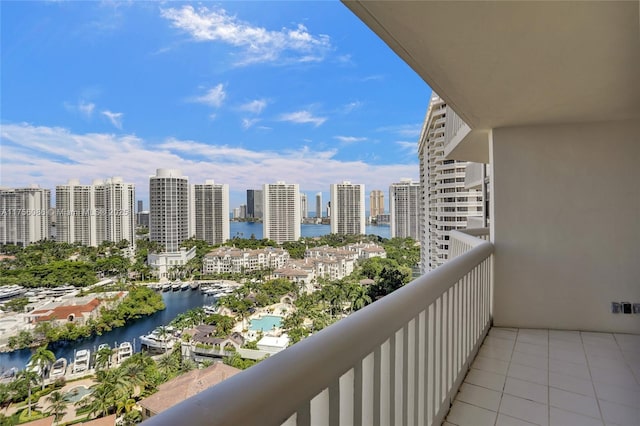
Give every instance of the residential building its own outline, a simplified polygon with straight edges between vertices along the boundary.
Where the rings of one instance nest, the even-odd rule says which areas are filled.
[[[192,227],[196,239],[203,240],[212,245],[222,244],[230,238],[229,211],[229,186],[226,184],[217,184],[212,180],[208,180],[203,184],[198,184],[192,185],[191,202],[191,207],[190,214],[193,222]]]
[[[285,250],[280,248],[268,247],[261,249],[257,249],[251,250],[225,246],[214,249],[203,257],[203,274],[226,273],[242,273],[251,271],[272,269],[271,270],[283,267],[289,261],[289,253]]]
[[[36,242],[49,238],[50,190],[40,188],[35,185],[28,188],[0,188],[0,245],[13,244],[23,247]]]
[[[249,218],[261,219],[263,216],[263,191],[259,190],[249,189],[248,191],[247,189],[246,217]]]
[[[150,217],[149,236],[150,240],[163,244],[166,252],[177,252],[182,242],[190,237],[189,221],[189,191],[188,178],[176,169],[157,169],[155,176],[150,176]]]
[[[490,229],[450,230],[449,260],[407,285],[255,366],[249,375],[238,375],[152,424],[207,422],[216,411],[225,413],[206,424],[325,424],[327,419],[344,419],[355,424],[415,424],[420,425],[537,424],[541,425],[638,424],[637,398],[640,316],[622,302],[640,301],[638,246],[640,232],[638,187],[640,148],[640,78],[640,2],[375,2],[354,0],[344,3],[437,92],[447,106],[444,158],[486,164],[490,170]],[[245,408],[260,405],[270,409],[250,412]]]
[[[370,217],[375,218],[379,215],[385,214],[385,208],[384,195],[383,191],[379,190],[374,190],[370,192]]]
[[[264,197],[263,228],[263,232],[264,238],[270,239],[278,243],[282,243],[286,241],[296,241],[300,238],[301,226],[299,184],[287,184],[282,181],[272,184],[265,184],[263,190]]]
[[[300,197],[300,201],[301,219],[304,219],[308,217],[308,210],[307,195],[301,192]]]
[[[342,183],[330,185],[331,209],[331,234],[356,235],[364,235],[366,226],[364,194],[365,188],[363,184],[353,184],[348,181],[343,181]]]
[[[103,180],[98,178],[89,185],[81,185],[78,179],[70,179],[66,185],[56,185],[56,241],[71,243],[79,243],[89,246],[97,246],[105,241],[118,242],[125,240],[131,245],[135,245],[135,227],[136,217],[134,216],[135,188],[134,184],[124,182],[121,177],[114,177]]]
[[[465,187],[466,168],[471,163],[464,161],[459,161],[445,157],[445,138],[448,108],[446,102],[433,92],[429,105],[418,145],[418,153],[420,165],[420,181],[422,188],[421,211],[423,211],[420,241],[421,245],[421,271],[425,272],[441,265],[447,260],[451,230],[467,229],[469,217],[481,218],[483,214],[483,198],[481,189]]]
[[[412,238],[418,242],[421,236],[420,231],[421,207],[422,195],[421,186],[419,182],[414,182],[410,179],[402,179],[401,182],[391,184],[389,191],[389,197],[391,221],[391,228],[390,237]]]
[[[188,250],[184,246],[175,251],[156,253],[149,253],[147,257],[147,264],[157,278],[162,279],[169,279],[182,278],[180,271],[180,267],[186,265],[188,261],[194,258],[196,254],[196,248],[195,246]]]
[[[317,192],[315,198],[316,202],[315,207],[315,214],[316,218],[322,218],[322,212],[323,208],[322,199],[322,192]]]

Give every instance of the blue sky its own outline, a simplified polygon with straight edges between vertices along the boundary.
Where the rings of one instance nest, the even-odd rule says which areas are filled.
[[[0,186],[21,187],[34,183],[50,190],[74,177],[87,184],[94,179],[118,176],[136,184],[137,198],[148,204],[148,178],[158,168],[180,168],[193,184],[209,179],[230,184],[232,208],[244,203],[246,190],[279,180],[297,184],[310,196],[321,190],[328,200],[329,185],[345,180],[365,184],[366,190],[381,189],[387,193],[389,184],[406,177],[418,179],[417,143],[431,89],[340,2],[92,2],[13,2],[1,1]]]

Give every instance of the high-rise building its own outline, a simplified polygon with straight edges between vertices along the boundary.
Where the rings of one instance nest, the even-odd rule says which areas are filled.
[[[138,200],[137,203],[137,209],[136,213],[142,212],[143,210],[143,202],[142,200]]]
[[[134,214],[135,196],[135,186],[130,183],[125,183],[121,177],[115,177],[104,180],[96,178],[91,185],[81,185],[78,179],[69,180],[67,184],[56,186],[56,240],[68,243],[79,243],[90,246],[96,246],[105,241],[118,242],[125,240],[131,245],[135,245],[135,224],[136,218]]]
[[[300,202],[301,218],[303,219],[308,217],[308,208],[307,195],[301,192],[300,197]]]
[[[419,241],[420,237],[420,219],[421,187],[419,182],[414,182],[410,179],[401,179],[401,182],[391,184],[389,190],[389,197],[391,221],[391,237],[405,238],[409,237]]]
[[[385,213],[384,202],[384,194],[382,190],[373,190],[370,194],[370,217],[375,218],[380,215]]]
[[[251,190],[247,190],[247,194],[246,215],[247,218],[254,218],[258,219],[263,217],[263,191],[250,189]]]
[[[163,244],[166,252],[174,252],[178,251],[180,244],[190,237],[189,196],[188,178],[177,169],[157,169],[156,175],[150,177],[150,188],[149,192],[150,202],[150,240]]]
[[[331,233],[336,234],[350,234],[354,235],[365,234],[365,188],[363,184],[353,184],[348,181],[343,181],[342,183],[330,185],[331,221]]]
[[[451,230],[467,228],[468,218],[482,216],[483,199],[481,190],[465,188],[465,175],[468,163],[444,158],[447,105],[437,94],[433,93],[424,122],[419,142],[418,151],[420,166],[420,181],[422,189],[421,211],[423,212],[421,234],[421,270],[425,272],[439,266],[447,260],[449,245],[449,234]]]
[[[264,206],[263,229],[264,238],[270,239],[278,243],[282,243],[286,241],[297,241],[300,237],[301,227],[299,184],[287,184],[282,181],[272,184],[265,184],[263,189],[264,199]]]
[[[315,198],[316,202],[315,209],[315,217],[318,218],[322,218],[322,212],[323,208],[322,199],[322,192],[317,192]]]
[[[209,245],[221,244],[227,241],[230,237],[229,214],[229,186],[226,184],[217,184],[212,180],[206,180],[204,184],[196,184],[191,186],[191,207],[190,212],[192,223],[191,228],[196,239],[202,240],[206,241]]]
[[[50,190],[34,186],[27,188],[0,189],[0,236],[0,245],[15,244],[23,247],[35,242],[49,238]]]

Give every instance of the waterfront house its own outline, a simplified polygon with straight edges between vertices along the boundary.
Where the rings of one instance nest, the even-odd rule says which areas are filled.
[[[29,322],[53,321],[59,324],[63,324],[69,322],[76,323],[80,325],[84,324],[88,319],[95,319],[99,316],[99,312],[101,305],[101,301],[97,298],[92,298],[91,300],[76,304],[74,300],[69,300],[55,306],[49,306],[29,312],[28,317]]]

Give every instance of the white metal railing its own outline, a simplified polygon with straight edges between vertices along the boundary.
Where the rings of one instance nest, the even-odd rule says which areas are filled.
[[[468,251],[476,245],[478,239],[489,241],[489,228],[469,228],[471,229],[455,230],[450,231],[449,250],[448,258],[451,259],[455,258]]]
[[[429,425],[441,423],[490,325],[491,317],[491,267],[493,244],[458,232],[451,232],[462,235],[468,247],[467,251],[391,294],[287,349],[146,421],[145,425],[300,425]]]

